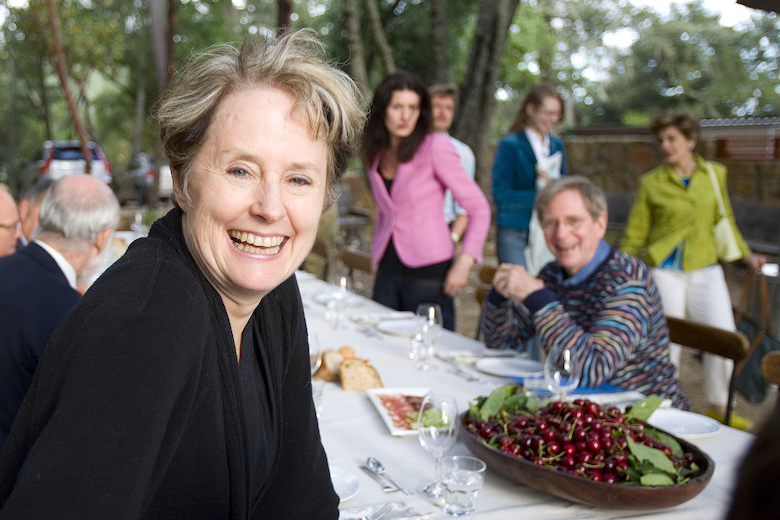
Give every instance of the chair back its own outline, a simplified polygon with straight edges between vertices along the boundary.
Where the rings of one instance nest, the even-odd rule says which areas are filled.
[[[479,275],[480,281],[485,284],[491,285],[497,269],[496,267],[488,266],[483,266],[480,270]]]
[[[733,332],[683,319],[666,316],[669,328],[671,342],[730,359],[738,363],[746,357],[749,346],[749,340],[742,332],[738,331]]]
[[[666,316],[666,320],[669,327],[671,341],[680,345],[700,350],[704,352],[723,357],[734,361],[735,366],[746,357],[750,346],[749,340],[745,334],[739,331],[729,331],[683,319]],[[734,381],[738,370],[733,370],[729,390],[725,424],[730,425],[731,416],[734,398]]]
[[[770,383],[776,385],[780,385],[780,351],[773,351],[764,356],[761,362],[761,371],[762,377]]]
[[[312,252],[328,260],[330,249],[330,245],[322,239],[316,238],[311,251]]]

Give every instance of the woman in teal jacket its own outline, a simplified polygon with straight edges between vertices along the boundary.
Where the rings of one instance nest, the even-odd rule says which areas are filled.
[[[509,129],[510,133],[499,144],[494,158],[492,170],[492,186],[493,198],[497,208],[497,252],[499,262],[526,266],[524,250],[528,242],[529,224],[537,191],[536,186],[537,176],[548,180],[546,172],[536,168],[538,160],[560,151],[563,155],[560,175],[566,175],[566,160],[562,140],[548,133],[561,117],[562,101],[555,87],[547,83],[541,83],[531,88]]]
[[[753,254],[737,229],[727,192],[726,169],[722,164],[705,161],[700,155],[694,153],[699,133],[699,121],[689,113],[665,112],[655,117],[650,128],[657,137],[666,162],[641,177],[636,200],[629,217],[621,249],[636,257],[645,248],[644,260],[650,267],[661,296],[665,315],[687,319],[728,330],[735,330],[731,301],[723,271],[719,263],[713,227],[720,217],[715,189],[709,171],[713,171],[723,200],[726,213],[746,263],[752,268],[757,268],[767,260],[763,256]],[[705,354],[704,363],[706,389],[710,402],[709,416],[725,420],[729,383],[734,363],[721,357]],[[672,345],[672,360],[679,369],[681,347]],[[732,426],[748,426],[744,419],[732,417]]]

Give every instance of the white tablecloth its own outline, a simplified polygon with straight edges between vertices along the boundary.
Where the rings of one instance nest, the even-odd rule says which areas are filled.
[[[379,504],[391,501],[404,501],[422,513],[438,511],[437,518],[449,518],[420,493],[407,497],[399,492],[383,494],[379,485],[357,467],[371,455],[382,461],[390,473],[415,491],[433,479],[433,457],[421,447],[416,437],[392,437],[364,392],[344,392],[337,383],[325,383],[320,426],[323,443],[331,466],[338,466],[354,474],[360,482],[360,492],[340,507],[349,508]],[[478,512],[470,518],[491,520],[512,518],[547,519],[602,519],[625,518],[707,520],[722,518],[727,510],[739,462],[752,441],[752,435],[725,426],[716,436],[692,441],[715,461],[715,473],[708,487],[694,499],[674,508],[651,512],[602,509],[574,504],[521,485],[489,470],[479,500]],[[448,365],[437,359],[433,361],[433,371],[417,371],[408,356],[408,337],[384,335],[379,339],[365,335],[348,318],[342,330],[332,330],[324,320],[325,308],[309,297],[328,287],[322,282],[307,279],[301,283],[307,321],[310,335],[317,334],[323,349],[352,345],[358,358],[368,358],[381,375],[386,387],[427,387],[456,396],[460,410],[466,411],[469,401],[486,394],[507,380],[483,375],[488,383],[470,382],[448,371]],[[435,347],[439,350],[483,350],[484,345],[471,339],[446,331]],[[347,316],[388,310],[374,302],[360,298],[361,305],[347,308]],[[457,443],[446,455],[471,454],[463,444]]]

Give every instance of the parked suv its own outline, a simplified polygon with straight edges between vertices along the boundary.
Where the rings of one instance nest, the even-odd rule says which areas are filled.
[[[152,188],[154,177],[154,156],[146,153],[139,153],[134,157],[126,171],[118,171],[115,176],[116,192],[118,199],[122,202],[134,200],[139,204],[143,204],[147,191]],[[173,186],[170,168],[166,158],[160,168],[161,173],[158,196],[163,199],[172,198]]]
[[[85,163],[80,141],[46,141],[41,150],[34,160],[34,166],[41,177],[46,177],[56,180],[66,176],[74,174],[85,173]],[[112,169],[105,155],[99,146],[93,142],[89,142],[88,145],[91,151],[91,175],[108,184],[112,179]]]

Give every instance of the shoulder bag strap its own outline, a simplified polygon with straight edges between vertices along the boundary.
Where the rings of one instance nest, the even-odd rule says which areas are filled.
[[[711,163],[708,160],[705,164],[710,178],[712,183],[716,198],[718,204],[719,214],[721,218],[726,218],[727,214],[726,213],[725,207],[722,195],[714,170]]]

